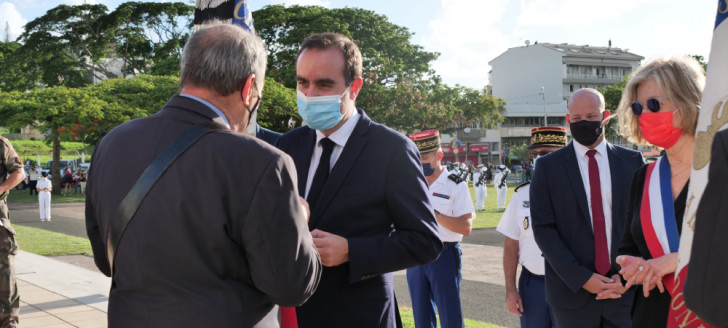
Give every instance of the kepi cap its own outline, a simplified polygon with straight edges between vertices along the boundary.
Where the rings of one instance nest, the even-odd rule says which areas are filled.
[[[416,133],[409,136],[409,137],[416,145],[420,153],[425,153],[435,151],[440,148],[440,139],[438,130],[434,129],[435,130],[427,130]]]
[[[567,143],[567,132],[566,128],[560,127],[539,127],[531,130],[531,144],[530,148],[532,149],[536,147],[564,147]]]

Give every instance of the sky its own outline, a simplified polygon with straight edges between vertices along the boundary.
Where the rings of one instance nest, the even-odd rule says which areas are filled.
[[[649,59],[657,55],[700,55],[709,60],[710,45],[717,6],[716,0],[460,0],[373,0],[363,1],[341,0],[247,0],[253,11],[272,4],[297,5],[317,5],[329,8],[359,7],[384,15],[393,23],[405,27],[414,34],[410,40],[428,51],[441,53],[439,58],[431,65],[449,86],[457,84],[480,89],[488,84],[489,62],[509,48],[523,46],[526,41],[546,43],[566,43],[579,45],[606,46],[612,40],[612,46],[624,49]],[[0,30],[4,39],[7,22],[12,40],[22,32],[22,26],[60,4],[75,5],[85,3],[105,4],[111,11],[125,1],[109,0],[0,0]],[[179,0],[192,5],[195,1]]]

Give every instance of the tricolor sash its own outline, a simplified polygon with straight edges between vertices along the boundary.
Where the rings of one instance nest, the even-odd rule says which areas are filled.
[[[647,169],[640,211],[640,220],[646,243],[653,259],[667,254],[677,252],[679,247],[680,238],[677,230],[672,193],[670,164],[666,155],[649,164]],[[664,286],[671,295],[671,299],[669,311],[667,328],[709,328],[713,327],[705,323],[688,309],[685,306],[683,298],[683,288],[687,270],[682,270],[679,275],[671,274],[665,275],[662,279]]]
[[[679,238],[675,216],[672,195],[670,164],[666,156],[662,156],[656,161],[648,165],[644,186],[640,211],[640,219],[644,237],[652,258],[657,258],[666,254],[677,252],[679,245]],[[663,276],[663,284],[671,293],[674,285],[674,275]]]

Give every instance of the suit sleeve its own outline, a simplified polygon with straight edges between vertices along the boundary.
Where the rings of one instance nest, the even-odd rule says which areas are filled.
[[[625,221],[624,232],[618,251],[618,255],[623,255],[640,256],[640,252],[635,237],[632,233],[632,227],[634,219],[640,217],[634,212],[640,210],[638,204],[640,204],[642,193],[640,190],[644,187],[644,180],[639,177],[647,171],[639,170],[634,175],[631,185],[628,201]]]
[[[439,255],[443,247],[439,235],[437,222],[427,196],[427,185],[421,167],[419,153],[412,141],[406,140],[403,146],[393,148],[391,161],[386,169],[386,197],[389,215],[392,219],[394,231],[388,236],[384,235],[368,237],[353,237],[348,239],[349,247],[350,282],[356,282],[378,274],[382,274],[428,263],[435,260]]]
[[[305,212],[300,202],[295,182],[297,178],[292,160],[286,155],[282,154],[268,166],[258,181],[253,199],[242,224],[236,225],[234,233],[243,245],[254,285],[275,303],[284,306],[297,306],[305,302],[314,292],[320,279],[321,271],[321,263],[308,229]]]
[[[728,257],[728,205],[728,151],[727,133],[718,133],[714,140],[709,171],[708,182],[700,202],[695,220],[695,227],[687,278],[684,290],[685,301],[688,307],[702,319],[709,324],[723,327],[728,326],[728,312],[724,307],[728,302],[728,265],[726,261]]]
[[[106,245],[104,242],[105,238],[102,234],[94,206],[93,207],[94,188],[96,179],[93,178],[94,171],[92,168],[89,172],[89,176],[86,188],[85,215],[85,220],[87,233],[92,249],[95,264],[100,271],[107,276],[111,277],[111,271],[107,255]],[[102,156],[97,154],[103,149],[101,146],[101,142],[92,155],[96,158],[100,158]]]
[[[555,182],[558,177],[550,178],[548,164],[555,165],[551,162],[543,163],[539,162],[533,175],[530,191],[531,211],[535,239],[545,258],[562,281],[575,293],[580,290],[592,275],[594,271],[581,265],[561,238],[559,234],[554,210],[556,206],[578,206],[574,203],[570,204],[554,204],[552,195],[564,192],[560,190],[551,190],[563,185],[562,181]],[[578,171],[571,174],[579,174]]]

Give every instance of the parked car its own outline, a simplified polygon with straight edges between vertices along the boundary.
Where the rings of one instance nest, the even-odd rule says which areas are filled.
[[[72,159],[61,159],[59,163],[60,165],[60,176],[63,176],[63,170],[67,164],[71,172],[75,172],[76,168],[76,161]],[[53,160],[49,160],[41,170],[41,174],[43,172],[48,172],[48,178],[50,179],[52,176],[51,169]]]
[[[88,171],[90,167],[90,163],[80,163],[79,162],[78,167],[82,169],[86,172],[88,173]]]

